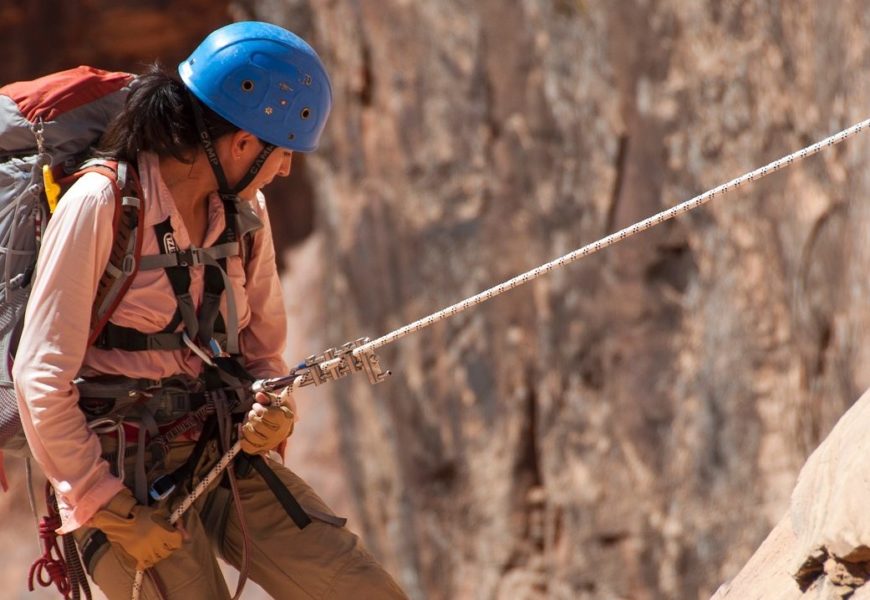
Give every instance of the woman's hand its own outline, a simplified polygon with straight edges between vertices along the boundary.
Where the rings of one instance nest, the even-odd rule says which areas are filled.
[[[241,433],[241,450],[249,454],[259,454],[268,452],[276,447],[292,434],[296,420],[296,404],[289,388],[284,388],[279,395],[258,392],[255,397],[256,401],[249,412]]]
[[[183,539],[182,532],[170,525],[165,511],[151,508],[137,503],[129,489],[125,488],[111,499],[108,504],[91,518],[87,525],[102,530],[110,542],[118,546],[140,570],[147,569],[168,556],[182,546]]]

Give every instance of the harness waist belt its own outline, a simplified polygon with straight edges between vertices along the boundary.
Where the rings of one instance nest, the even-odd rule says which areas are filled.
[[[208,401],[204,392],[187,392],[176,390],[167,390],[157,393],[149,398],[142,398],[132,404],[145,406],[159,424],[176,420],[202,407]],[[79,402],[80,407],[89,419],[103,417],[111,414],[120,403],[117,398],[93,397],[81,396]]]
[[[187,376],[177,376],[161,380],[137,379],[120,376],[102,376],[91,378],[79,378],[75,382],[80,394],[79,405],[89,420],[111,416],[119,416],[135,421],[144,408],[160,424],[173,421],[197,410],[207,403],[208,398],[203,381]]]

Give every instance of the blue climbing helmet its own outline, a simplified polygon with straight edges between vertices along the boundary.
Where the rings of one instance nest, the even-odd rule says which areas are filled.
[[[295,34],[275,25],[261,22],[238,22],[221,28],[211,33],[178,68],[181,79],[195,97],[227,121],[273,145],[299,152],[309,152],[315,150],[332,106],[332,92],[329,78],[320,59],[311,46]]]

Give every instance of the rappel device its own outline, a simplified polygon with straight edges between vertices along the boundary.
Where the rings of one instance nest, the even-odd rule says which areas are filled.
[[[294,371],[287,376],[257,380],[252,386],[252,392],[273,392],[289,386],[295,388],[316,385],[336,380],[356,372],[364,372],[372,385],[383,381],[392,373],[382,369],[377,355],[371,349],[359,350],[371,342],[368,338],[361,338],[336,348],[330,348],[317,355],[312,355],[298,365]]]

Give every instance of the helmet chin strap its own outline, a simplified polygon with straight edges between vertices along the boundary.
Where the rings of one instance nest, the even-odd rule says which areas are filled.
[[[201,143],[218,184],[220,196],[236,196],[250,184],[259,172],[268,157],[276,149],[275,145],[261,141],[263,148],[254,160],[246,173],[234,187],[230,188],[219,157],[210,133],[206,127],[202,108],[199,101],[192,93],[188,92],[193,110],[194,118]]]

